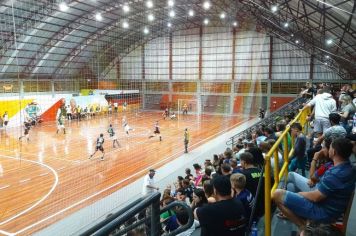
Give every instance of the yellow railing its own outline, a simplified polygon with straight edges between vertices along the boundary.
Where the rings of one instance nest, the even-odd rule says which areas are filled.
[[[310,108],[306,108],[301,110],[294,120],[290,122],[286,129],[280,136],[276,142],[267,154],[265,158],[265,168],[264,172],[265,180],[265,216],[265,236],[271,236],[271,198],[272,194],[277,188],[279,183],[283,176],[286,180],[288,173],[288,166],[290,157],[293,154],[294,140],[292,136],[292,143],[291,150],[289,150],[288,143],[288,134],[290,130],[290,125],[294,123],[300,123],[304,130],[307,124],[307,117],[310,113]],[[283,149],[283,158],[284,162],[280,171],[279,169],[279,162],[278,153],[281,142]],[[274,169],[273,173],[274,177],[274,184],[275,185],[271,186],[271,157],[274,156]]]

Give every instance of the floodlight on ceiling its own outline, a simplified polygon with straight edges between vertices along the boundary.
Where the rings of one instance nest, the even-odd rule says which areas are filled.
[[[175,15],[175,14],[174,10],[171,10],[169,13],[169,15],[172,19]]]
[[[122,23],[122,27],[126,29],[129,28],[129,25],[127,21],[125,21]]]
[[[60,11],[65,12],[69,9],[68,5],[64,2],[61,2],[59,5],[59,7]]]
[[[149,1],[146,1],[146,7],[148,8],[152,8],[153,6],[153,2],[151,0],[147,0]]]
[[[226,15],[223,11],[220,15],[220,19],[225,19]]]
[[[274,13],[278,11],[278,7],[275,5],[274,4],[271,8],[271,12]]]
[[[295,43],[298,44],[301,42],[299,40],[295,40]]]
[[[193,17],[194,15],[194,11],[193,10],[189,10],[188,14],[189,14],[190,17]]]
[[[328,59],[331,57],[328,55],[326,55],[325,58]]]
[[[169,28],[172,27],[172,23],[168,22],[167,25]]]
[[[146,26],[143,30],[144,34],[148,34],[149,32],[149,30]]]
[[[123,11],[126,12],[126,13],[130,11],[130,7],[126,4],[124,5],[123,6]]]
[[[95,18],[97,21],[102,21],[103,19],[102,15],[100,14],[102,13],[96,13]]]
[[[326,42],[327,45],[331,45],[333,42],[333,40],[331,39],[327,39]]]
[[[168,4],[169,7],[173,7],[174,5],[174,1],[172,0],[168,0],[167,4]]]
[[[233,26],[236,27],[238,26],[238,22],[236,20],[234,23],[233,21]]]
[[[149,14],[147,17],[149,21],[153,21],[155,17],[154,16],[153,14]]]
[[[287,22],[285,22],[283,26],[286,28],[290,27],[289,26],[289,23]]]
[[[206,25],[210,24],[209,23],[209,19],[204,19],[203,23]]]
[[[211,6],[210,2],[209,1],[205,1],[203,4],[203,8],[206,10],[208,10]]]

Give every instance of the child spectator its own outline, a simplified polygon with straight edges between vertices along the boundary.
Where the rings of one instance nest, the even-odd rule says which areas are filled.
[[[233,197],[237,198],[238,199],[242,202],[246,212],[246,217],[250,217],[253,204],[254,197],[253,196],[249,190],[245,189],[246,183],[246,178],[243,174],[237,173],[232,175],[231,174],[230,180],[233,192]]]

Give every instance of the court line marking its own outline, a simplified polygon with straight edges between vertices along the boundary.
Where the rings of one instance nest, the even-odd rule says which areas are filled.
[[[7,185],[0,187],[0,190],[3,189],[10,187],[10,185]]]
[[[44,173],[39,175],[37,175],[41,177],[49,174],[50,173]]]
[[[5,232],[7,231],[0,230],[0,233],[5,234],[3,235],[12,236],[16,234]]]
[[[23,183],[31,180],[31,178],[26,178],[28,179],[20,180],[19,183]]]
[[[38,162],[30,160],[17,158],[9,156],[4,155],[0,155],[0,157],[2,157],[10,159],[26,161],[36,164],[40,165],[49,169],[53,174],[55,178],[54,184],[52,186],[49,192],[45,195],[38,201],[33,205],[28,208],[1,222],[0,221],[0,226],[5,224],[22,215],[30,211],[34,208],[36,207],[44,201],[54,190],[58,184],[59,180],[59,178],[57,172],[51,167],[43,163]],[[12,235],[15,233],[10,233],[8,234]]]
[[[178,155],[184,151],[179,151],[154,164],[140,171],[139,171],[132,175],[123,179],[118,182],[99,191],[65,208],[55,213],[24,228],[14,233],[11,233],[11,235],[16,235],[34,227],[35,226],[40,224],[66,211],[83,203],[92,198],[117,186],[130,179],[139,175],[144,172],[147,172],[148,169],[152,168],[157,165],[166,161],[177,155]],[[247,118],[242,121],[238,122],[238,123],[223,130],[204,139],[199,141],[196,143],[190,146],[191,147],[195,146],[215,136],[217,136],[232,129],[233,128],[240,125],[245,122],[251,120]]]

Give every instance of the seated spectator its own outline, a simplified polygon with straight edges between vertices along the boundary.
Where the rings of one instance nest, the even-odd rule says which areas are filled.
[[[193,196],[193,200],[191,204],[191,207],[194,212],[195,208],[205,206],[203,205],[208,204],[208,201],[205,195],[204,190],[200,189],[194,189]]]
[[[260,168],[264,165],[264,157],[262,151],[257,147],[254,147],[250,148],[246,151],[252,154],[254,159],[254,165]]]
[[[198,187],[196,186],[201,186],[202,177],[203,175],[201,166],[199,164],[195,163],[194,165],[193,163],[193,166],[195,170],[196,176],[194,182],[195,186]]]
[[[243,204],[245,209],[246,215],[248,218],[250,217],[254,198],[250,191],[249,191],[245,188],[246,184],[246,179],[245,175],[239,173],[231,175],[230,180],[233,192],[232,191],[233,197],[234,197],[240,200]]]
[[[176,191],[176,195],[175,198],[177,201],[181,201],[182,202],[187,203],[186,200],[187,202],[186,196],[187,198],[185,190],[182,188],[181,189],[177,189]]]
[[[314,225],[316,224],[309,224],[311,225],[307,225],[305,229],[302,232],[301,230],[300,236],[340,236],[344,235],[340,232],[340,230],[329,224],[320,224]]]
[[[183,182],[184,178],[182,176],[178,176],[177,178],[177,182],[174,183],[175,187],[175,189],[179,189],[183,188]]]
[[[275,134],[275,133],[272,128],[268,127],[267,126],[264,130],[264,134],[266,137],[266,139],[272,139],[277,140],[277,138]]]
[[[352,99],[349,95],[344,95],[341,100],[342,104],[342,108],[339,114],[340,114],[341,118],[341,123],[347,132],[348,133],[350,133],[353,126],[349,125],[349,120],[352,120],[354,115],[356,111],[356,106],[353,104]]]
[[[352,144],[348,139],[338,138],[333,141],[328,154],[334,163],[334,167],[327,170],[316,187],[314,191],[294,193],[292,192],[279,189],[274,192],[272,198],[276,203],[281,212],[301,229],[305,228],[307,219],[318,222],[327,223],[333,222],[344,213],[350,199],[351,195],[355,188],[355,184],[356,174],[349,161],[349,157],[352,151]]]
[[[212,170],[209,168],[208,168],[204,170],[204,174],[202,178],[202,183],[204,186],[204,182],[212,179]]]
[[[230,164],[226,163],[224,163],[221,165],[221,169],[222,175],[227,177],[230,178],[232,172],[232,168],[231,168]]]
[[[275,133],[277,138],[278,139],[282,134],[285,131],[286,127],[286,123],[284,120],[277,123],[277,132]],[[291,137],[289,131],[287,134],[288,150],[291,150],[291,144],[292,142]],[[280,148],[282,150],[283,150],[283,146],[281,141]]]
[[[230,159],[230,164],[232,173],[231,171],[232,174],[238,173],[241,173],[241,169],[242,169],[239,165],[238,167],[238,163],[236,159],[235,158],[231,158],[233,159]]]
[[[329,139],[333,140],[337,138],[345,138],[347,134],[345,128],[340,125],[341,117],[338,113],[332,113],[330,114],[329,115],[329,121],[331,125],[332,126],[327,129],[326,129],[324,133],[318,138],[317,143],[319,143],[321,144],[324,139]]]
[[[260,150],[262,151],[264,158],[266,155],[270,150],[273,146],[276,141],[272,139],[261,142],[260,146]],[[283,155],[278,150],[278,155],[279,167],[280,169],[283,164]],[[274,159],[274,155],[272,155],[270,159],[271,163],[272,170],[273,168],[274,170],[275,163]]]
[[[214,154],[213,159],[213,163],[212,163],[215,170],[216,171],[219,167],[220,162],[219,157],[217,154]]]
[[[241,153],[245,152],[244,145],[245,144],[236,144],[236,149],[235,158],[239,160],[239,157]]]
[[[208,201],[208,203],[215,203],[216,201],[216,200],[214,196],[214,191],[213,186],[211,180],[209,181],[205,181],[203,185],[204,192],[206,197]]]
[[[187,224],[189,219],[189,216],[187,211],[181,210],[176,212],[177,224],[178,222],[179,226],[183,226]],[[187,230],[180,233],[175,236],[190,236],[194,232],[197,227],[199,227],[199,222],[196,220],[195,219],[191,227],[192,228],[187,229]]]
[[[267,137],[264,135],[261,129],[257,129],[254,133],[253,137],[257,145],[258,147],[260,143],[266,140]]]
[[[204,163],[204,169],[209,169],[212,171],[210,172],[215,172],[214,166],[213,165],[210,159],[206,159]]]
[[[213,185],[216,198],[217,202],[200,207],[195,209],[194,214],[195,219],[199,220],[201,228],[201,236],[215,236],[219,235],[230,236],[244,236],[245,232],[247,219],[244,208],[240,200],[231,197],[231,184],[229,179],[224,176],[217,176],[213,181]]]
[[[184,178],[183,183],[182,185],[185,192],[185,195],[189,200],[191,203],[193,199],[193,194],[194,186],[192,186],[189,180],[185,179]]]
[[[193,174],[192,176],[190,168],[186,168],[185,171],[185,175],[186,173],[185,179],[192,180],[194,179]]]
[[[302,128],[300,124],[299,123],[295,123],[291,125],[291,134],[295,139],[294,151],[292,159],[288,167],[289,171],[296,171],[296,169],[300,169],[302,171],[302,175],[305,176],[306,160],[306,154],[305,156],[306,148],[306,138],[304,134],[302,132]]]

